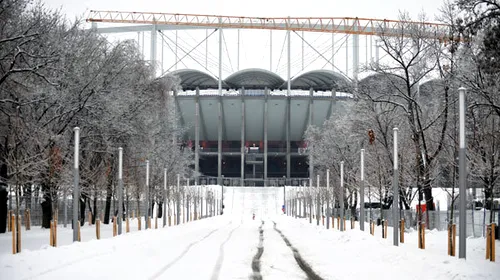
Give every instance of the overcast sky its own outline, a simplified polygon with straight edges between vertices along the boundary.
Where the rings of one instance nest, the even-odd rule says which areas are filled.
[[[180,13],[214,14],[244,16],[302,16],[363,17],[397,19],[398,11],[405,10],[414,16],[423,10],[432,21],[443,3],[443,0],[359,0],[355,1],[343,0],[248,0],[244,1],[236,0],[169,0],[165,1],[149,0],[42,0],[50,7],[58,8],[62,7],[63,11],[72,17],[83,14],[88,10],[147,11],[153,12]]]
[[[421,13],[425,13],[429,21],[435,21],[435,18],[443,4],[443,0],[360,0],[356,1],[342,0],[223,0],[169,0],[165,1],[147,0],[42,0],[48,7],[61,9],[68,19],[87,16],[89,10],[101,10],[203,14],[267,17],[293,16],[314,17],[351,17],[389,19],[397,19],[400,11],[407,11],[413,19]],[[259,30],[245,30],[241,32],[239,64],[241,69],[254,67],[268,69],[272,66],[272,70],[285,78],[286,74],[286,54],[283,50],[285,36],[285,32],[273,32],[272,44],[270,44],[269,31]],[[335,52],[336,71],[346,73],[352,77],[352,66],[351,62],[352,48],[345,48],[345,34],[335,34],[335,48],[331,48],[331,34],[305,33],[307,42],[330,59],[332,51]],[[164,43],[164,69],[193,68],[209,72],[215,76],[218,72],[217,65],[218,55],[217,33],[209,38],[209,56],[208,71],[201,65],[205,65],[204,58],[206,51],[203,43],[192,54],[198,53],[197,62],[187,57],[175,67],[175,54]],[[305,44],[303,49],[301,40],[295,33],[292,37],[292,77],[305,71],[325,68],[332,69],[331,65]],[[223,78],[237,70],[237,34],[235,30],[225,30],[224,34],[225,40],[223,59]],[[189,50],[206,37],[204,31],[179,31],[179,47]],[[375,50],[367,47],[374,38],[360,36],[360,63],[365,63],[375,56]],[[107,35],[110,40],[131,39],[141,39],[142,35],[128,33],[120,35]],[[144,53],[146,60],[149,56],[149,33],[144,33]],[[161,62],[161,48],[158,48],[157,59]],[[175,37],[174,32],[164,33],[170,38]],[[178,57],[184,56],[179,48]],[[349,37],[347,45],[353,46]]]

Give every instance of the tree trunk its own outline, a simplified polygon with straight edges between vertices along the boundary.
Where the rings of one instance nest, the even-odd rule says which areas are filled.
[[[140,217],[141,213],[140,208],[140,197],[139,192],[136,197],[137,207],[137,217]]]
[[[8,196],[7,188],[7,184],[3,183],[0,183],[0,217],[6,217],[8,212],[7,206]],[[7,224],[6,219],[0,218],[0,233],[5,233],[7,228]],[[0,166],[0,177],[5,178],[7,178],[7,165],[3,164],[1,165]]]
[[[162,218],[163,214],[163,202],[158,202],[158,207],[157,216],[158,218]]]
[[[32,188],[31,184],[26,184],[23,189],[25,205],[26,209],[31,209],[32,193]]]
[[[7,213],[7,209],[8,193],[5,184],[0,184],[0,217],[6,217],[8,212]],[[5,233],[6,231],[7,226],[6,219],[0,219],[0,233]]]
[[[109,224],[110,216],[111,205],[112,193],[112,185],[110,184],[108,184],[108,186],[106,194],[105,214],[104,217],[104,224]]]
[[[80,199],[80,217],[79,222],[80,220],[80,224],[82,227],[85,223],[85,212],[87,197],[85,194],[81,194]]]
[[[43,198],[41,203],[42,211],[42,228],[50,228],[50,222],[52,218],[52,199],[50,191],[50,186],[43,182],[42,186],[42,190]]]
[[[153,217],[155,203],[154,199],[151,200],[150,212],[151,214],[147,216],[149,216]]]
[[[37,205],[39,201],[40,186],[39,185],[35,185],[33,193],[34,201],[34,205]]]
[[[423,190],[424,196],[426,202],[426,206],[427,210],[432,211],[436,210],[435,207],[432,194],[431,180],[428,179],[428,177],[426,177],[426,180],[424,180]]]
[[[94,197],[93,206],[94,212],[92,218],[92,224],[95,224],[96,218],[97,216],[98,218],[99,213],[97,205],[97,198],[96,191],[94,191]]]
[[[92,208],[91,203],[91,196],[86,196],[86,200],[91,216],[90,220],[91,224],[95,224],[95,219],[96,215],[95,212],[95,208]]]
[[[357,203],[358,198],[357,191],[355,191],[353,192],[354,198],[354,202],[351,206],[351,215],[352,217],[356,217],[356,220],[358,220],[356,214],[356,208],[358,201]]]

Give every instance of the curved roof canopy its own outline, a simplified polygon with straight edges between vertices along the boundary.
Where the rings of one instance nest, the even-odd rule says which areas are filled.
[[[282,86],[286,82],[280,76],[274,73],[264,69],[252,68],[248,69],[241,70],[231,75],[225,79],[225,83],[231,88],[237,89],[241,88],[250,89],[262,89],[266,88],[271,89],[276,89]]]
[[[338,91],[341,90],[345,90],[351,87],[351,82],[347,79],[341,75],[333,71],[329,70],[314,70],[302,74],[294,78],[291,82],[291,88],[296,89],[308,90],[312,88],[315,90],[326,91],[330,91],[334,89]]]
[[[170,73],[171,75],[175,75],[179,77],[181,81],[181,86],[183,90],[193,90],[197,88],[204,89],[218,89],[218,80],[212,76],[204,72],[198,70],[190,69],[179,69],[181,70],[176,70]]]
[[[222,81],[222,89],[263,89],[267,88],[271,90],[282,89],[287,89],[287,82],[281,77],[275,73],[264,69],[254,68],[237,71]],[[351,81],[340,74],[330,70],[314,70],[302,74],[296,77],[291,80],[291,89],[306,90],[312,89],[316,91],[330,91],[332,90],[349,92],[352,87]],[[202,89],[218,89],[218,79],[202,71],[191,69],[179,69],[168,74],[176,76],[182,81],[180,85],[184,91],[189,90]]]

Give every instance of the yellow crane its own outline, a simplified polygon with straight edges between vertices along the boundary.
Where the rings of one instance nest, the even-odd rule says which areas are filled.
[[[86,22],[103,23],[116,23],[147,24],[162,25],[174,27],[194,28],[251,29],[305,31],[309,32],[336,33],[366,35],[391,36],[409,36],[417,32],[425,37],[443,40],[447,40],[450,33],[450,26],[445,24],[426,22],[392,20],[368,18],[346,17],[255,17],[233,16],[190,14],[147,12],[95,11],[97,10],[91,10]]]

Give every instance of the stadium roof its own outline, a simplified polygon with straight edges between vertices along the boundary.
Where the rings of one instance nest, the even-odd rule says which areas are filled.
[[[237,71],[222,81],[222,89],[262,89],[267,88],[271,90],[282,89],[287,89],[287,81],[275,73],[264,69],[254,68]],[[349,92],[352,87],[351,81],[347,78],[340,74],[330,70],[315,70],[303,73],[298,76],[291,79],[291,90],[307,90],[312,89],[316,91],[330,91],[333,89],[340,91]],[[181,81],[181,86],[184,91],[197,89],[197,86],[200,90],[209,89],[218,89],[218,79],[209,74],[198,70],[190,69],[182,69],[169,73],[179,77]]]
[[[302,74],[297,77],[292,79],[291,84],[292,89],[298,89],[309,90],[311,87],[315,90],[326,91],[330,91],[333,89],[346,91],[351,87],[351,83],[348,79],[336,72],[329,70],[314,70]]]
[[[181,87],[185,90],[193,90],[197,88],[203,89],[218,88],[218,80],[212,76],[204,72],[198,70],[190,69],[181,69],[172,72],[169,74],[174,75],[179,77],[181,81]]]
[[[249,89],[261,89],[265,88],[274,89],[281,87],[286,81],[278,75],[274,73],[267,70],[261,69],[253,68],[251,69],[245,69],[234,73],[225,79],[226,84],[231,88],[236,89],[242,88]]]

